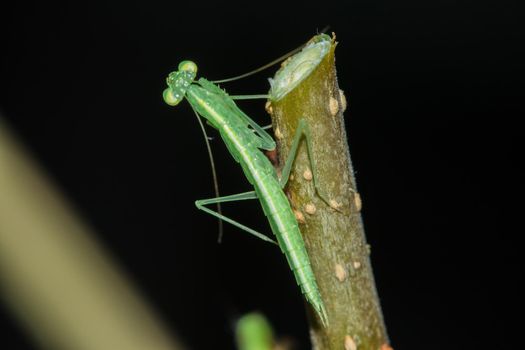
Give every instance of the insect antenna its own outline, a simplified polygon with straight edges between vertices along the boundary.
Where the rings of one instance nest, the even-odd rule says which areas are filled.
[[[217,174],[215,166],[213,154],[211,148],[209,141],[211,139],[207,135],[204,125],[200,117],[192,105],[192,109],[199,123],[201,130],[203,134],[207,149],[209,157],[211,167],[214,186],[214,190],[216,197],[220,196],[219,192],[219,188]],[[218,243],[222,243],[223,231],[223,223],[222,219],[218,219]],[[222,215],[222,210],[221,203],[217,203],[217,212]]]
[[[284,60],[290,56],[298,52],[302,49],[304,45],[301,45],[301,46],[295,49],[264,65],[246,73],[236,76],[229,78],[219,80],[215,80],[211,81],[214,83],[220,83],[229,82],[237,80],[253,75],[270,67]]]
[[[220,83],[229,82],[237,80],[253,75],[270,67],[284,60],[298,52],[303,49],[303,48],[307,43],[301,45],[293,50],[264,65],[246,73],[236,76],[229,78],[218,80],[213,80],[212,83]],[[321,30],[320,34],[325,33],[331,26],[327,26]]]

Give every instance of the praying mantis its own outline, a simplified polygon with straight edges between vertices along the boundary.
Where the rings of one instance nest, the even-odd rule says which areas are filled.
[[[300,120],[290,148],[290,154],[283,167],[279,177],[274,167],[262,151],[274,151],[277,144],[266,131],[235,105],[234,98],[212,82],[202,78],[196,80],[197,66],[193,61],[180,61],[177,71],[170,73],[167,79],[168,88],[163,91],[163,99],[168,105],[175,106],[185,98],[190,104],[197,116],[205,119],[213,128],[217,129],[234,160],[239,163],[246,177],[255,190],[247,192],[221,197],[199,200],[195,202],[197,208],[237,227],[265,241],[276,243],[266,236],[227,217],[216,211],[209,209],[207,205],[254,199],[258,199],[269,222],[272,231],[282,252],[286,256],[288,263],[305,298],[312,306],[324,326],[328,327],[328,315],[314,275],[296,217],[283,190],[287,184],[300,141],[304,138],[313,173],[313,182],[317,193],[328,206],[329,202],[322,194],[316,175],[315,161],[312,156],[309,127],[304,118]],[[293,89],[313,71],[329,51],[332,39],[327,35],[322,34],[317,36],[305,45],[300,52],[288,59],[285,65],[270,82],[271,88],[268,97],[270,101],[278,101]]]

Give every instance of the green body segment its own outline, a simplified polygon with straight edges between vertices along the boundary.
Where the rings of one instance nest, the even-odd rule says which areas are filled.
[[[260,149],[275,149],[275,143],[259,136],[249,126],[254,126],[247,121],[252,121],[235,104],[223,90],[205,79],[201,78],[197,83],[193,83],[187,87],[185,96],[195,111],[217,129],[234,159],[240,164],[248,180],[252,184],[273,232],[277,239],[279,246],[286,257],[290,267],[303,294],[318,314],[323,324],[328,325],[327,314],[323,303],[297,221],[286,196],[283,191],[274,167]],[[170,102],[170,92],[168,88],[164,94],[166,102]]]

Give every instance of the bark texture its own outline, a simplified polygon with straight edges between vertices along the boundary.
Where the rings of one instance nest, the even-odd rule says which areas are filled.
[[[310,128],[316,172],[317,179],[323,193],[330,201],[331,206],[327,205],[316,193],[310,174],[312,170],[306,151],[306,141],[301,143],[286,191],[298,219],[317,281],[327,309],[330,324],[326,329],[319,324],[309,308],[311,338],[314,349],[377,350],[389,349],[387,335],[376,290],[369,258],[370,248],[366,243],[360,211],[361,201],[356,187],[343,118],[345,99],[337,83],[334,54],[336,43],[333,39],[330,51],[310,76],[282,99],[267,106],[271,115],[278,147],[279,164],[284,164],[299,120],[305,118]]]

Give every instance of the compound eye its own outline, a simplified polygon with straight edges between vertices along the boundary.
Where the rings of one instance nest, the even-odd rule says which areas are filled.
[[[187,60],[180,62],[178,68],[179,71],[185,71],[190,72],[196,74],[197,72],[197,66],[194,62]]]
[[[168,88],[163,91],[163,98],[166,103],[171,106],[175,106],[179,104],[181,102],[182,98],[182,96],[173,92],[173,90],[169,88]]]

